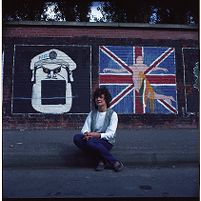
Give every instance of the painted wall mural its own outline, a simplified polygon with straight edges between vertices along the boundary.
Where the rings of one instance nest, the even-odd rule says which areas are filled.
[[[183,48],[182,50],[183,54],[183,58],[185,77],[185,91],[186,97],[185,102],[186,100],[185,108],[187,113],[192,113],[199,112],[199,74],[200,70],[199,59],[199,50],[194,48]]]
[[[100,86],[105,85],[110,91],[113,97],[111,104],[112,108],[119,113],[126,114],[132,113],[139,114],[150,113],[173,114],[177,114],[177,102],[176,79],[175,50],[173,47],[165,47],[121,46],[99,46],[99,76]]]
[[[32,72],[32,76],[31,81],[33,82],[32,95],[31,103],[33,108],[37,111],[44,113],[48,112],[51,113],[62,113],[69,112],[72,106],[72,89],[71,84],[74,80],[73,79],[73,72],[76,68],[76,64],[68,55],[63,52],[56,49],[51,49],[44,52],[34,57],[31,61],[30,68]],[[54,93],[52,93],[52,89],[54,89]]]
[[[60,114],[69,112],[72,113],[87,113],[90,109],[90,103],[89,99],[83,99],[83,97],[90,97],[90,47],[80,46],[45,46],[39,45],[37,46],[15,45],[14,68],[13,102],[13,113],[39,113]]]

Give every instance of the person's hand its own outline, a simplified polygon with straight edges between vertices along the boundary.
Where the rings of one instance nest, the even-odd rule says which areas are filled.
[[[104,73],[109,72],[110,72],[110,69],[108,68],[104,68],[103,71]]]
[[[163,69],[164,72],[168,72],[168,69],[164,68]]]
[[[101,134],[97,132],[88,132],[84,134],[84,138],[82,139],[90,140],[88,139],[95,138],[100,138],[101,136]]]
[[[168,69],[167,68],[157,67],[157,69],[163,71],[164,72],[168,72]]]

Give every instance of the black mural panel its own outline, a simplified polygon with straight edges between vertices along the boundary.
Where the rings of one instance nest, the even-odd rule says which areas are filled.
[[[198,49],[190,48],[183,48],[183,58],[185,70],[185,83],[186,97],[185,102],[186,100],[186,112],[189,113],[194,113],[199,111],[199,51]]]
[[[90,78],[91,67],[90,60],[90,46],[55,46],[33,45],[15,45],[14,52],[14,64],[13,75],[14,79],[13,84],[13,113],[47,113],[51,114],[74,113],[88,113],[90,110]]]

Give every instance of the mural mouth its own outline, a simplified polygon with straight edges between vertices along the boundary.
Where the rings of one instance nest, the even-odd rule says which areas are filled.
[[[42,80],[41,83],[41,101],[42,105],[51,105],[66,104],[66,81],[64,80]]]

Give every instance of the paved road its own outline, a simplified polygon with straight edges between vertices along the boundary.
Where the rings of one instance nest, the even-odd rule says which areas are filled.
[[[166,166],[162,167],[154,166],[148,166],[127,167],[121,172],[117,173],[112,170],[107,169],[102,172],[97,172],[90,168],[74,168],[40,169],[26,169],[6,168],[3,172],[3,196],[9,198],[35,198],[39,197],[50,198],[72,198],[89,197],[87,198],[96,197],[140,197],[199,197],[199,169],[195,166],[187,165],[189,166]]]

